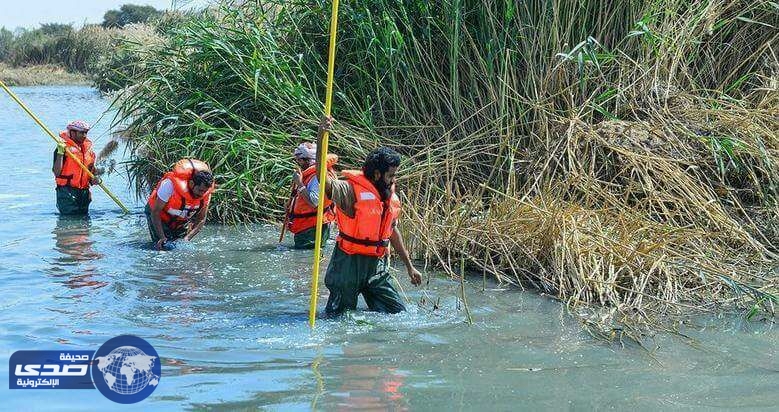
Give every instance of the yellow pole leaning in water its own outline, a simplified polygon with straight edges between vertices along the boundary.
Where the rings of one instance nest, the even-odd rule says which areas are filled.
[[[322,232],[325,192],[325,182],[327,170],[327,161],[329,131],[325,130],[322,137],[320,156],[317,160],[319,165],[319,195],[317,205],[317,218],[311,291],[309,313],[309,326],[314,329],[316,315],[318,291],[318,282],[322,241]],[[339,0],[333,0],[330,28],[330,36],[328,60],[328,69],[325,104],[324,111],[326,117],[331,115],[333,85],[334,73],[338,11]]]
[[[13,100],[57,143],[61,140],[52,133],[35,115],[6,85],[1,79],[0,81],[0,85]],[[101,182],[99,185],[110,198],[122,209],[124,213],[129,213],[129,211],[115,195]],[[94,179],[95,177],[81,161],[73,154],[67,150],[65,152],[71,159],[75,161],[82,170],[87,173],[90,178]]]

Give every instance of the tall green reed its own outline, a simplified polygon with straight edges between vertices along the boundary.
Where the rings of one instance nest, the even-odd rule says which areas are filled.
[[[365,153],[380,144],[393,146],[405,156],[400,185],[410,218],[404,224],[415,251],[456,274],[458,257],[506,282],[530,284],[560,297],[622,308],[627,318],[643,312],[645,294],[659,302],[704,304],[700,291],[735,290],[726,283],[704,284],[689,281],[705,271],[721,274],[742,270],[738,282],[762,282],[767,290],[775,290],[748,265],[777,252],[770,233],[750,218],[775,209],[779,175],[775,116],[777,63],[772,51],[777,39],[776,5],[768,1],[700,2],[681,1],[455,0],[432,2],[417,0],[342,1],[335,87],[333,150],[341,154],[345,166],[359,166]],[[162,44],[123,43],[128,63],[111,71],[119,83],[129,84],[116,101],[134,153],[130,172],[143,191],[180,157],[194,156],[211,163],[221,186],[215,197],[217,216],[227,222],[278,217],[292,168],[290,149],[302,140],[311,140],[322,109],[327,43],[328,4],[313,1],[255,2],[213,9],[169,29]],[[676,262],[658,268],[655,262]]]

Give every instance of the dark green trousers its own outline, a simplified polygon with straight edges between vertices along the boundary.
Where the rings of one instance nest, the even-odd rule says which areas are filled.
[[[390,275],[387,269],[387,258],[382,258],[359,255],[348,255],[337,246],[334,250],[326,272],[325,283],[330,292],[325,311],[327,316],[334,316],[339,315],[348,310],[356,310],[359,294],[362,294],[364,299],[370,310],[387,313],[396,313],[407,310],[397,292],[390,282]]]
[[[294,235],[294,249],[313,249],[315,245],[315,240],[316,226],[310,229],[299,233]],[[330,235],[330,228],[331,224],[324,224],[323,227],[322,240],[323,244],[329,239]]]
[[[187,232],[186,225],[176,229],[171,229],[170,227],[166,226],[164,222],[162,222],[162,227],[166,238],[170,241],[182,238],[186,235]],[[146,216],[147,224],[152,242],[156,244],[159,239],[154,229],[153,223],[151,217],[151,209],[147,203],[144,210]]]
[[[91,202],[91,194],[89,189],[79,189],[68,186],[56,186],[56,203],[60,214],[65,215],[84,215],[88,213],[89,205]]]

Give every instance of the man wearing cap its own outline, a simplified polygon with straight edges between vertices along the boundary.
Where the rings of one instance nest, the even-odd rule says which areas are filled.
[[[288,230],[294,234],[294,249],[312,249],[315,245],[315,237],[317,209],[317,200],[308,189],[317,190],[309,187],[315,179],[316,171],[315,165],[316,161],[316,144],[304,142],[297,147],[294,152],[295,161],[299,169],[293,174],[294,189],[290,204],[287,209],[288,217]],[[336,220],[332,203],[327,199],[324,207],[322,239],[327,240],[330,235],[331,222]],[[329,155],[327,163],[328,170],[332,173],[332,167],[337,161],[337,156]]]
[[[91,125],[83,121],[78,120],[69,123],[64,131],[60,132],[60,138],[54,155],[52,171],[55,177],[56,187],[56,200],[59,213],[65,215],[87,215],[91,199],[90,186],[101,183],[99,177],[91,178],[71,156],[65,154],[65,150],[69,152],[85,166],[94,176],[95,172],[95,154],[92,148],[92,142],[86,137]]]

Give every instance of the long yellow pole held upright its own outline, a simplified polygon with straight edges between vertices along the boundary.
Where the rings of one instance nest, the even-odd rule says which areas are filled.
[[[11,98],[55,141],[59,143],[60,139],[54,135],[52,131],[46,127],[30,109],[7,87],[5,83],[0,80],[0,85]],[[110,198],[122,209],[124,213],[129,213],[129,211],[115,195],[101,182],[99,185]],[[87,173],[92,180],[95,177],[81,161],[73,154],[67,150],[65,152],[71,159],[75,161],[82,170]]]
[[[319,195],[317,205],[317,218],[311,291],[309,313],[309,324],[312,329],[315,325],[318,291],[318,281],[321,257],[322,236],[322,232],[325,192],[325,182],[327,170],[327,161],[329,132],[325,130],[322,137],[320,156],[318,160],[319,168]],[[328,60],[328,69],[325,104],[324,111],[326,117],[331,115],[334,73],[338,11],[339,0],[333,0],[330,27],[330,36]]]

